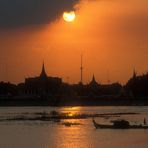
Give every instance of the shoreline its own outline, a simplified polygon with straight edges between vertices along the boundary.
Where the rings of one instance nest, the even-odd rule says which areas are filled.
[[[122,104],[118,103],[120,104],[116,103],[90,103],[92,104],[88,103],[69,103],[54,105],[48,104],[45,102],[39,102],[33,103],[27,102],[23,103],[25,102],[21,103],[23,102],[7,102],[1,103],[0,101],[0,108],[3,107],[70,107],[79,106],[83,107],[88,106],[92,107],[97,106],[130,106],[128,107],[136,106],[140,106],[140,107],[144,106],[148,106],[148,103],[143,103],[145,104],[140,103],[128,104],[129,103]]]
[[[148,106],[148,99],[146,98],[134,98],[120,97],[106,98],[90,97],[86,98],[80,97],[73,97],[69,96],[65,97],[64,96],[62,97],[44,98],[37,98],[35,97],[27,99],[25,98],[21,99],[21,98],[18,99],[14,98],[0,99],[0,107],[15,107],[36,106],[43,106],[48,107],[52,106],[56,107],[71,106]]]

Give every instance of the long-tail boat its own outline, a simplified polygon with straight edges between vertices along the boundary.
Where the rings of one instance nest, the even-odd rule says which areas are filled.
[[[100,124],[96,123],[96,122],[94,119],[92,120],[94,125],[96,129],[100,128],[101,129],[148,129],[148,126],[146,125],[141,125],[143,124],[137,125],[130,125],[130,123],[128,121],[124,120],[116,120],[111,122],[114,124],[108,125],[104,124]]]

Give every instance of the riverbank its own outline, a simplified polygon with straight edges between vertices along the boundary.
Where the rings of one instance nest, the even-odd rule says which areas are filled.
[[[111,97],[113,98],[107,97],[102,98],[98,97],[56,97],[58,98],[54,97],[56,98],[37,98],[23,99],[19,98],[19,99],[12,98],[4,99],[0,99],[0,107],[15,106],[148,106],[148,98],[136,98],[118,97]]]

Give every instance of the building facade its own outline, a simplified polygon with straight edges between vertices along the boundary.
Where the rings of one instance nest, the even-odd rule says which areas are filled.
[[[57,77],[49,77],[46,73],[45,67],[44,64],[44,62],[42,68],[41,73],[38,77],[28,78],[25,79],[25,92],[28,94],[43,96],[43,95],[47,96],[48,95],[58,94],[60,88],[62,83],[62,79]]]

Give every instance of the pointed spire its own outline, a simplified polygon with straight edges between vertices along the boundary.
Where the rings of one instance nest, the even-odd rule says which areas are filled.
[[[133,74],[133,78],[136,78],[137,74],[135,68],[134,69]]]
[[[40,76],[42,78],[47,78],[47,75],[45,69],[44,62],[43,60],[42,70]]]
[[[96,82],[94,74],[93,75],[92,82]]]
[[[92,80],[89,85],[94,86],[98,86],[99,85],[96,80],[95,77],[94,73],[92,79]]]

